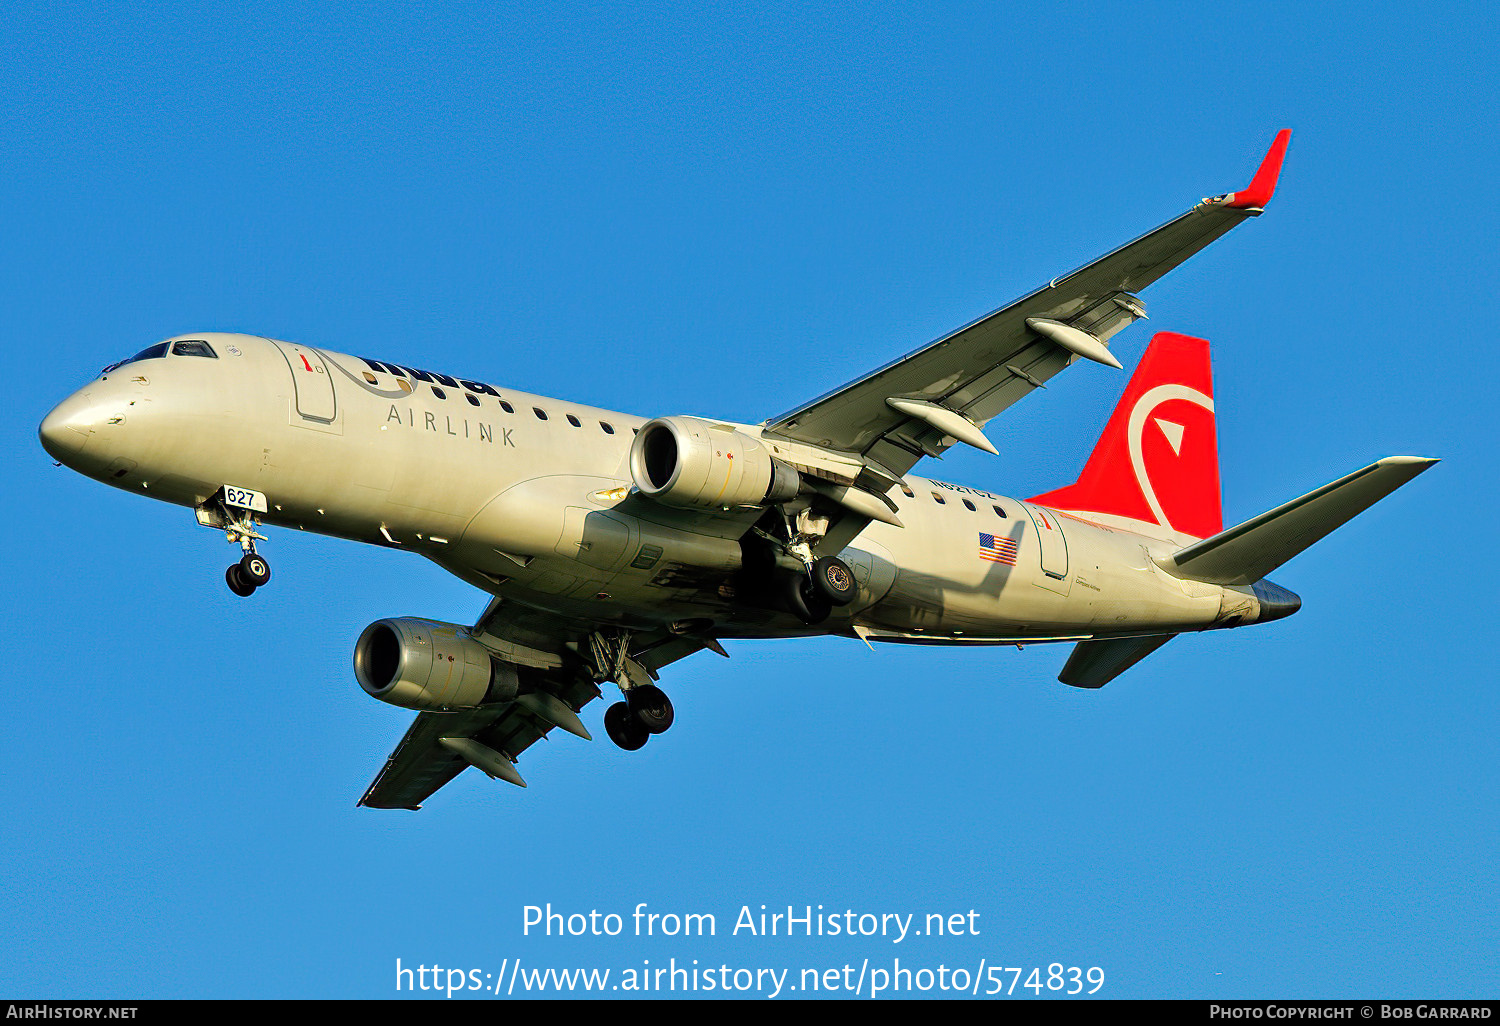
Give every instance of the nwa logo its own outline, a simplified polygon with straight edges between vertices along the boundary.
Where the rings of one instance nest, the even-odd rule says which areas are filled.
[[[1202,538],[1222,531],[1214,400],[1208,342],[1168,332],[1155,336],[1076,483],[1035,498],[1033,502],[1056,509],[1107,514],[1167,528],[1174,532]]]
[[[454,378],[448,375],[360,357],[366,368],[358,377],[333,359],[326,360],[347,378],[369,393],[388,399],[405,399],[413,394],[417,383],[428,383],[436,399],[447,400],[445,387],[465,396],[469,406],[483,409],[484,397],[490,398],[509,414],[511,408],[494,387],[482,382]],[[471,438],[494,445],[496,432],[490,422],[433,411],[418,411],[408,406],[404,411],[394,403],[390,406],[386,421],[454,437]],[[499,435],[502,446],[516,447],[512,437],[513,429],[501,429]]]

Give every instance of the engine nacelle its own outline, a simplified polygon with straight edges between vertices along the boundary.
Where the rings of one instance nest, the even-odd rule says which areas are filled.
[[[467,629],[454,624],[411,618],[393,618],[375,621],[362,632],[354,652],[354,670],[361,687],[374,698],[405,708],[424,711],[468,709],[491,703],[514,700],[519,688],[515,667],[496,659],[489,650],[469,636]]]
[[[642,427],[632,443],[630,462],[633,480],[639,492],[665,505],[684,508],[714,509],[784,502],[796,496],[801,484],[797,470],[771,456],[756,438],[734,429],[691,417],[656,418]]]

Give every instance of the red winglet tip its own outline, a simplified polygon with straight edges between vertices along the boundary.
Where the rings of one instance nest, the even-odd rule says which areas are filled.
[[[1234,194],[1227,205],[1236,208],[1263,208],[1273,196],[1291,134],[1291,129],[1282,129],[1276,136],[1268,152],[1249,186],[1245,189]]]

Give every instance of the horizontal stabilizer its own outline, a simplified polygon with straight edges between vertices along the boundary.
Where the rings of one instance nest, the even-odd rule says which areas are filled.
[[[1160,562],[1163,569],[1180,578],[1221,585],[1246,585],[1255,583],[1329,533],[1438,462],[1432,458],[1401,456],[1386,458],[1250,520],[1191,545]]]
[[[1103,686],[1172,639],[1176,634],[1161,634],[1138,637],[1081,641],[1076,646],[1058,677],[1062,683],[1079,688],[1097,689]]]

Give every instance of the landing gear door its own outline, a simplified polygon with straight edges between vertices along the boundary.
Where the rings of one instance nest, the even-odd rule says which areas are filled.
[[[859,548],[846,549],[842,554],[850,566],[860,587],[860,591],[856,598],[856,609],[864,609],[880,601],[889,591],[895,581],[896,571],[894,560],[889,551],[873,542],[862,540]]]
[[[616,570],[632,547],[635,533],[629,524],[603,511],[571,506],[565,509],[563,531],[554,548],[558,553],[587,566],[608,573]]]
[[[1038,543],[1041,576],[1037,578],[1037,585],[1064,595],[1068,594],[1070,585],[1067,543],[1060,518],[1053,511],[1028,504],[1023,504],[1034,528]]]
[[[291,372],[294,385],[293,422],[311,422],[316,425],[332,425],[336,417],[337,409],[332,376],[322,356],[314,349],[296,344],[277,341],[275,343],[286,359]]]

